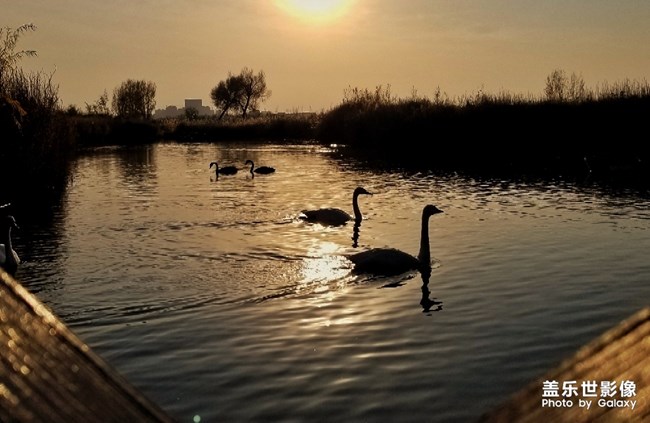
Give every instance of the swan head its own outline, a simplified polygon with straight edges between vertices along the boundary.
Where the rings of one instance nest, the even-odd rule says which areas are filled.
[[[210,168],[212,168],[212,166],[218,166],[217,162],[214,161],[210,163]]]
[[[434,205],[426,205],[423,210],[423,216],[425,217],[429,217],[439,213],[443,213],[443,211],[438,208]]]
[[[373,194],[362,187],[358,187],[354,190],[353,195],[355,196],[362,195],[360,194],[370,195],[372,196]]]
[[[250,165],[248,164],[253,165],[254,165],[253,161],[249,159],[250,160],[246,160],[245,165]]]
[[[19,227],[16,222],[14,217],[10,215],[6,215],[3,219],[4,226],[7,228],[12,228],[19,229]]]

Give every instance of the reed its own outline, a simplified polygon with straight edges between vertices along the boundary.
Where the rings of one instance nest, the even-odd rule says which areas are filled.
[[[385,161],[430,169],[457,171],[471,170],[486,173],[540,173],[553,175],[584,174],[587,170],[586,159],[602,171],[627,168],[635,170],[629,174],[650,181],[648,152],[639,142],[639,134],[647,134],[647,118],[650,114],[650,85],[645,81],[624,81],[613,84],[604,84],[593,90],[585,88],[578,78],[571,78],[560,96],[515,95],[505,92],[491,94],[480,91],[455,98],[449,98],[438,90],[433,99],[417,95],[402,99],[394,97],[387,88],[377,87],[374,91],[362,89],[347,89],[341,103],[323,115],[317,128],[317,139],[322,142],[343,144],[349,147],[350,154],[370,154]]]
[[[2,187],[0,202],[18,203],[32,200],[41,202],[45,196],[57,196],[60,191],[64,190],[69,178],[71,162],[75,148],[75,140],[73,128],[59,106],[58,87],[52,80],[52,76],[42,72],[26,73],[19,69],[5,69],[0,76],[0,131],[3,135],[0,153],[0,168],[3,174],[3,180],[13,182]]]
[[[227,116],[220,120],[213,118],[205,118],[193,120],[182,119],[164,120],[159,124],[163,131],[163,138],[181,141],[218,141],[241,140],[260,140],[277,141],[308,140],[314,138],[319,115],[311,113],[293,113],[289,114],[269,114],[246,118]]]

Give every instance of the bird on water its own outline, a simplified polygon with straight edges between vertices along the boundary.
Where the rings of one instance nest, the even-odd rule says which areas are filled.
[[[322,208],[314,210],[302,210],[299,217],[304,220],[311,223],[317,223],[334,226],[342,225],[353,219],[356,222],[360,223],[362,220],[362,215],[358,203],[358,199],[359,195],[371,195],[373,194],[362,187],[357,187],[353,192],[352,201],[354,217],[343,210],[336,208]]]
[[[413,270],[418,270],[423,271],[431,267],[431,260],[428,227],[429,217],[444,212],[433,205],[427,205],[423,208],[422,215],[420,243],[420,248],[418,256],[416,257],[395,248],[375,248],[346,256],[354,265],[353,271],[356,273],[366,273],[381,276],[389,276],[398,275]]]
[[[8,273],[14,276],[21,261],[16,251],[12,249],[11,234],[11,229],[14,228],[18,229],[18,225],[17,225],[14,217],[10,215],[7,215],[0,218],[0,228],[2,239],[0,239],[3,243],[0,246],[0,266]]]
[[[245,162],[245,166],[246,165],[250,164],[251,168],[250,167],[250,172],[253,177],[255,173],[260,174],[268,174],[273,173],[275,172],[275,168],[267,166],[262,166],[255,168],[254,163],[253,161],[249,159]]]
[[[236,174],[238,170],[236,166],[231,166],[219,167],[218,162],[214,161],[210,163],[210,170],[214,165],[217,178],[220,174],[225,175],[232,175]]]

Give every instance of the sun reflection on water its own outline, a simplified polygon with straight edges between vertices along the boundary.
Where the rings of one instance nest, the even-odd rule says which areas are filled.
[[[307,255],[298,271],[298,284],[296,288],[296,294],[309,303],[311,307],[322,309],[332,305],[335,299],[347,292],[353,279],[351,272],[351,263],[341,254],[342,248],[339,244],[327,241],[315,240],[313,246],[309,248]],[[314,319],[313,316],[302,323],[312,326],[329,326],[333,324],[331,316],[327,313]],[[337,318],[336,323],[343,323]]]
[[[321,293],[335,291],[345,285],[345,276],[349,274],[350,270],[350,263],[345,257],[340,254],[341,246],[335,243],[324,241],[318,241],[318,243],[310,248],[300,270],[300,278],[299,285],[312,292]]]

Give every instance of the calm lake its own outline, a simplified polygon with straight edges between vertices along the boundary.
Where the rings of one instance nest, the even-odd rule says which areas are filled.
[[[356,421],[471,422],[608,328],[647,305],[650,297],[650,198],[633,192],[608,190],[583,182],[544,181],[515,182],[376,168],[346,159],[333,148],[309,145],[164,143],[137,148],[100,148],[82,156],[76,164],[71,185],[60,209],[54,209],[50,224],[31,227],[16,216],[22,230],[14,232],[14,247],[24,261],[16,277],[69,325],[85,342],[143,392],[181,422]],[[386,245],[417,255],[419,246],[421,212],[430,203],[445,211],[430,218],[429,230],[433,270],[428,280],[417,273],[387,278],[371,278],[353,274],[345,254]],[[333,205],[352,213],[352,191],[361,185],[375,195],[359,197],[364,219],[356,234],[354,224],[328,228],[298,220],[299,210]],[[250,176],[245,160],[277,168],[275,174]],[[215,177],[210,161],[241,168],[236,175]]]

